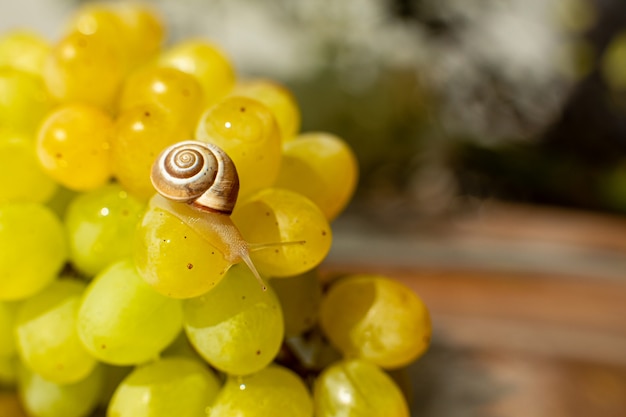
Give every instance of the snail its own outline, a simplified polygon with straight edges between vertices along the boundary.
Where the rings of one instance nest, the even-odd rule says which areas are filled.
[[[189,140],[177,143],[165,149],[157,158],[152,167],[151,181],[158,194],[153,197],[150,204],[163,209],[176,216],[217,248],[231,265],[243,261],[249,268],[265,290],[266,286],[250,257],[250,252],[272,246],[305,242],[286,242],[254,244],[247,243],[230,217],[237,199],[239,188],[239,181],[237,171],[233,161],[222,149],[212,144],[198,141]]]

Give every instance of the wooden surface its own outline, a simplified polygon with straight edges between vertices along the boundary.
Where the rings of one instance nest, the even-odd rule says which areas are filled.
[[[371,227],[358,219],[348,219],[337,225],[333,252],[324,266],[326,276],[355,272],[382,273],[404,282],[418,293],[430,308],[433,317],[434,341],[430,351],[410,368],[413,415],[424,417],[485,416],[536,417],[626,417],[626,222],[620,218],[557,210],[495,205],[471,215],[442,221],[425,229],[411,227],[391,229]]]

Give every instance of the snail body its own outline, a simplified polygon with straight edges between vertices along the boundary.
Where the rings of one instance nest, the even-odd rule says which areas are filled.
[[[158,193],[151,199],[150,206],[158,207],[176,216],[219,250],[231,265],[244,261],[265,289],[266,288],[256,268],[250,258],[250,247],[230,217],[236,202],[239,188],[239,181],[234,163],[224,151],[212,144],[191,140],[177,143],[164,150],[154,163],[151,173],[151,181]]]

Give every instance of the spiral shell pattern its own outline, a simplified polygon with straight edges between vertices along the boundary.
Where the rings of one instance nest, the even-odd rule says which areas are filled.
[[[228,214],[232,212],[238,194],[239,184],[237,173],[233,162],[224,151],[214,145],[198,141],[189,141],[178,142],[164,150],[159,156],[153,165],[151,175],[151,181],[157,192],[169,200],[188,203],[200,209]]]

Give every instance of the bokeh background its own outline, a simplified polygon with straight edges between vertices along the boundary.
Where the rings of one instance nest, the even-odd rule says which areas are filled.
[[[271,77],[292,89],[302,109],[304,131],[332,131],[351,143],[360,163],[360,184],[352,203],[334,225],[335,244],[324,267],[327,275],[357,271],[380,272],[404,281],[419,293],[432,310],[435,333],[433,348],[404,374],[397,374],[411,398],[414,415],[423,417],[492,416],[626,416],[626,126],[626,1],[612,0],[152,0],[170,26],[169,42],[196,35],[214,40],[234,62],[240,77]],[[83,0],[0,0],[0,32],[21,27],[33,28],[53,40],[59,36],[62,23]]]

